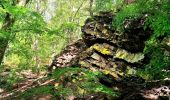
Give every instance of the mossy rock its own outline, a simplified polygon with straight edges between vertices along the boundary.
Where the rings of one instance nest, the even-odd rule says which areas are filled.
[[[122,49],[118,49],[115,54],[114,58],[122,59],[130,63],[136,63],[144,59],[144,54],[139,52],[140,53],[133,53],[127,52],[127,51]]]
[[[140,67],[144,65],[143,61],[145,60],[145,55],[142,53],[145,46],[145,41],[148,39],[151,32],[149,29],[143,30],[144,26],[140,23],[136,23],[141,21],[143,19],[131,20],[127,20],[124,22],[129,23],[128,27],[124,27],[124,31],[121,32],[116,30],[112,25],[114,18],[115,15],[109,12],[105,12],[107,13],[100,13],[100,14],[87,19],[84,26],[82,26],[82,33],[83,31],[82,38],[83,42],[80,46],[80,47],[72,45],[70,47],[75,47],[75,51],[82,47],[81,46],[86,45],[86,47],[76,53],[77,52],[66,50],[70,48],[65,49],[66,52],[63,52],[63,56],[65,55],[64,53],[73,52],[69,55],[76,54],[76,56],[70,61],[68,65],[80,66],[81,67],[89,69],[93,71],[99,71],[105,74],[105,75],[109,75],[116,79],[121,79],[122,77],[127,75],[136,73],[135,69],[136,67]],[[63,65],[67,65],[65,63],[61,66],[64,67]],[[122,24],[125,25],[127,24]],[[135,27],[130,27],[133,26]]]
[[[114,49],[116,49],[112,46],[105,43],[101,44],[96,44],[91,47],[92,48],[97,51],[104,55],[108,55],[113,56],[114,54]]]
[[[136,53],[137,52],[142,52],[145,46],[145,42],[149,37],[151,35],[152,31],[149,29],[144,30],[144,25],[138,22],[140,22],[144,20],[141,18],[134,20],[127,20],[124,22],[129,24],[123,24],[125,28],[126,27],[123,32],[117,31],[112,25],[113,20],[114,20],[113,16],[115,16],[115,15],[107,12],[107,13],[102,13],[97,16],[94,16],[93,20],[88,20],[92,18],[87,19],[86,23],[85,24],[82,28],[83,35],[83,39],[84,39],[86,44],[91,46],[92,45],[96,43],[104,43],[113,44],[120,48],[127,50],[127,51]],[[106,14],[108,13],[108,15]]]
[[[106,43],[103,43],[99,44],[97,43],[93,45],[85,51],[80,54],[80,58],[78,64],[79,66],[87,68],[95,72],[96,71],[100,71],[106,75],[110,75],[114,78],[116,79],[120,79],[125,75],[130,74],[134,74],[136,70],[132,69],[136,66],[132,64],[131,63],[136,63],[142,59],[144,58],[136,58],[138,57],[138,53],[136,53],[132,54],[126,51],[126,53],[125,53],[126,57],[129,57],[129,59],[126,58],[122,58],[120,61],[120,57],[114,58],[115,57],[119,54],[122,53],[119,49]],[[130,63],[128,61],[132,61]],[[122,51],[124,51],[123,54],[125,51],[125,50]],[[122,56],[124,57],[124,55]],[[135,62],[132,62],[133,61]]]

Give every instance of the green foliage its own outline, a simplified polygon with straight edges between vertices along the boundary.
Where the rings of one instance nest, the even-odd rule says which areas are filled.
[[[89,4],[83,0],[63,0],[57,1],[57,8],[51,21],[45,22],[43,14],[47,11],[47,4],[46,0],[39,0],[45,4],[37,10],[35,1],[32,1],[33,4],[26,7],[21,6],[17,5],[16,0],[0,0],[0,29],[5,19],[6,13],[9,13],[15,22],[11,27],[10,25],[10,30],[0,30],[0,37],[6,40],[10,40],[9,42],[9,46],[6,52],[5,63],[3,64],[10,66],[11,70],[12,69],[8,77],[0,78],[0,87],[4,87],[6,88],[11,87],[14,83],[18,82],[21,78],[17,76],[16,71],[20,70],[33,68],[37,70],[41,66],[49,64],[52,55],[59,53],[66,43],[69,43],[79,38],[81,31],[80,26],[82,26],[89,13],[87,9],[88,9]],[[169,52],[162,47],[160,43],[161,43],[160,37],[166,37],[170,36],[170,0],[163,0],[159,2],[156,0],[137,0],[136,3],[125,5],[122,4],[124,0],[116,0],[116,6],[112,0],[95,0],[95,9],[97,12],[104,11],[108,11],[115,10],[115,6],[119,11],[115,19],[113,22],[113,26],[117,28],[118,31],[123,31],[123,24],[126,19],[132,19],[130,20],[138,19],[145,16],[146,18],[145,25],[145,29],[150,27],[153,31],[151,38],[146,42],[145,54],[149,54],[151,59],[150,63],[146,65],[144,70],[138,70],[138,74],[147,79],[156,79],[169,78],[170,75],[168,71],[167,71],[170,65],[170,56]],[[21,98],[28,98],[37,95],[48,94],[52,94],[55,96],[67,96],[69,95],[82,96],[86,94],[101,93],[114,97],[120,95],[117,92],[105,86],[99,82],[99,78],[103,75],[102,73],[97,71],[93,72],[86,69],[74,67],[75,68],[71,67],[67,68],[56,69],[50,78],[54,78],[56,83],[64,83],[53,86],[43,86],[34,88],[27,91],[21,94]]]
[[[50,94],[54,96],[52,97],[60,97],[65,98],[68,96],[73,95],[77,97],[83,97],[86,95],[91,95],[97,93],[102,93],[112,97],[115,97],[119,95],[119,93],[103,85],[99,82],[98,78],[102,76],[102,73],[100,72],[93,72],[89,70],[82,68],[74,67],[70,67],[68,68],[60,68],[54,71],[52,75],[53,76],[49,76],[48,79],[56,79],[54,83],[54,85],[49,85],[36,87],[28,90],[22,93],[19,97],[20,99],[24,99],[36,96]],[[62,84],[59,83],[62,82]]]
[[[75,67],[76,68],[61,68],[56,70],[52,76],[54,78],[58,81],[61,82],[61,81],[65,83],[70,82],[71,84],[72,85],[68,87],[62,84],[58,86],[55,87],[57,90],[58,91],[56,95],[61,96],[67,96],[71,94],[79,96],[81,96],[83,91],[83,95],[86,95],[92,93],[103,93],[114,97],[118,95],[118,93],[107,87],[103,85],[99,82],[98,78],[102,76],[102,73],[97,71],[95,72],[93,72],[89,70],[83,68],[79,68]],[[62,79],[61,77],[62,75]]]
[[[52,76],[54,78],[57,80],[59,80],[62,74],[63,75],[67,73],[68,75],[69,75],[74,73],[78,71],[81,71],[83,69],[79,68],[63,68],[55,70]],[[68,73],[69,73],[70,74],[68,74]]]
[[[52,75],[52,77],[56,79],[58,82],[61,76],[63,76],[67,77],[73,75],[74,77],[74,74],[79,73],[83,73],[83,77],[85,77],[89,79],[87,80],[93,81],[97,79],[97,77],[101,76],[102,74],[103,73],[96,71],[97,72],[93,72],[87,69],[76,67],[69,67],[67,68],[60,68],[54,71]]]
[[[81,85],[81,87],[87,89],[87,90],[92,92],[96,92],[99,93],[97,92],[105,93],[105,94],[113,96],[113,97],[118,96],[118,93],[114,92],[113,91],[113,90],[103,85],[94,83],[92,82],[85,82],[85,83]]]
[[[4,4],[4,11],[7,13],[9,13],[15,17],[19,18],[19,16],[20,18],[22,14],[23,15],[27,13],[28,9],[27,9],[24,7],[18,6],[14,6],[10,4]],[[19,14],[19,15],[18,16],[18,14]]]
[[[113,8],[113,2],[114,4],[113,0],[96,0],[95,4],[96,2],[96,10],[99,11],[111,11]]]
[[[114,21],[113,22],[113,26],[117,28],[118,31],[123,31],[123,25],[125,20],[128,19],[133,20],[143,18],[145,17],[144,29],[146,29],[150,28],[153,32],[151,35],[150,39],[146,42],[146,44],[144,52],[145,54],[150,55],[150,59],[151,59],[149,64],[145,66],[145,69],[138,72],[145,77],[145,76],[150,79],[165,78],[169,77],[168,74],[169,76],[168,72],[164,71],[164,72],[161,70],[167,70],[167,69],[170,65],[169,59],[170,59],[168,51],[167,51],[162,47],[161,38],[163,39],[170,36],[170,19],[169,15],[170,11],[170,1],[168,0],[160,0],[162,1],[156,0],[137,0],[136,3],[131,3],[133,4],[126,5],[118,12]]]
[[[5,20],[6,13],[9,13],[14,20],[14,24],[10,26],[9,30],[0,30],[0,38],[4,39],[8,41],[9,45],[6,51],[4,59],[4,65],[11,66],[11,68],[20,69],[33,69],[44,68],[44,65],[48,65],[51,61],[52,57],[60,52],[67,43],[70,43],[80,38],[81,32],[81,27],[84,23],[84,21],[87,17],[88,15],[88,11],[86,10],[88,7],[88,2],[87,2],[83,0],[72,0],[70,1],[66,0],[56,1],[54,0],[53,3],[55,5],[50,5],[47,0],[40,0],[34,1],[30,0],[30,1],[27,5],[23,5],[19,3],[20,1],[24,2],[21,0],[1,0],[0,3],[0,28],[1,28]],[[46,22],[46,17],[51,17],[51,20],[47,21]],[[35,49],[35,41],[37,44],[37,49]]]
[[[141,9],[136,9],[140,7],[137,7],[140,5],[136,4],[130,4],[132,5],[124,6],[123,6],[122,10],[119,12],[118,13],[116,16],[116,17],[113,22],[113,26],[116,27],[117,27],[117,29],[122,31],[123,29],[123,27],[122,27],[124,23],[125,19],[131,19],[129,18],[134,19],[135,19],[139,17],[142,13],[141,14]]]
[[[41,34],[47,32],[48,30],[46,25],[45,24],[44,20],[40,14],[36,12],[28,11],[27,13],[23,15],[18,17],[17,15],[18,18],[15,19],[16,21],[12,28],[12,32],[22,32],[35,33],[33,34],[37,33]]]
[[[0,39],[1,38],[9,43],[9,45],[6,52],[4,62],[5,62],[4,65],[10,66],[16,69],[26,69],[35,67],[36,63],[34,59],[33,59],[35,55],[39,55],[40,54],[45,55],[44,60],[48,60],[46,59],[50,54],[49,49],[47,49],[44,54],[44,52],[43,50],[47,48],[43,45],[44,46],[39,46],[40,45],[45,44],[43,40],[50,36],[49,32],[53,31],[53,35],[56,31],[57,30],[52,30],[47,27],[47,23],[45,22],[43,17],[40,13],[40,12],[32,10],[32,9],[23,5],[19,5],[19,4],[10,0],[4,0],[0,2],[0,8],[3,13],[0,14],[0,19],[2,19],[2,24],[4,23],[6,14],[9,13],[11,18],[14,19],[14,23],[7,29],[11,29],[9,30],[0,29]],[[35,46],[34,44],[36,40],[42,41],[43,42],[38,43],[38,47],[38,48],[42,49],[41,52],[39,52],[35,50],[33,50]],[[52,41],[50,39],[46,42],[49,42],[50,45]],[[1,20],[0,22],[0,27],[1,29]],[[0,46],[4,47],[2,43]],[[56,36],[55,37],[53,36],[52,38],[55,38]],[[13,0],[16,1],[18,0]],[[46,36],[45,38],[43,37]],[[49,53],[45,53],[48,52],[49,52]],[[47,35],[48,33],[48,37]]]
[[[143,17],[144,15],[146,16],[145,27],[150,27],[154,32],[152,36],[156,38],[160,36],[162,36],[166,33],[168,33],[170,28],[169,13],[170,8],[169,5],[169,1],[167,0],[160,1],[160,2],[156,0],[136,0],[137,3],[133,3],[123,7],[119,13],[117,15],[114,21],[113,20],[113,25],[117,27],[118,28],[122,27],[122,25],[125,19],[135,19]]]
[[[155,45],[151,44],[153,45],[150,44],[147,49],[150,49],[146,51],[148,51],[147,54],[149,54],[150,58],[151,58],[150,63],[146,65],[144,70],[139,70],[138,73],[145,77],[147,75],[146,79],[161,79],[168,78],[170,76],[170,72],[169,74],[168,69],[170,65],[170,52],[166,51],[166,50],[164,47],[163,49],[161,45]]]
[[[17,73],[15,69],[11,69],[10,71],[5,71],[4,69],[8,66],[0,66],[1,67],[0,72],[1,73],[0,78],[0,88],[4,88],[8,90],[12,90],[12,89],[15,83],[16,84],[18,82],[23,80],[24,79],[18,76],[17,77]]]
[[[55,96],[67,96],[73,93],[73,90],[71,88],[67,87],[68,88],[63,88],[62,86],[58,86],[57,89],[58,90],[55,94]]]
[[[5,30],[0,30],[0,38],[3,39],[1,38],[5,39],[9,39],[10,35],[9,32],[3,31]]]
[[[12,88],[12,84],[9,83],[5,80],[7,79],[1,76],[0,77],[0,88],[4,88],[8,90],[10,90]]]
[[[22,94],[19,95],[18,99],[25,100],[27,100],[29,98],[30,100],[30,97],[34,97],[34,96],[38,97],[39,95],[43,95],[54,94],[52,93],[53,91],[53,87],[51,86],[39,86],[41,87],[37,87],[27,90],[27,91],[22,93]]]

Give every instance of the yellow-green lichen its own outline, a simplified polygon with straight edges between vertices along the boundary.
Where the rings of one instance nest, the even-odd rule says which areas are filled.
[[[126,74],[131,75],[136,73],[136,70],[128,66],[127,65]]]
[[[128,62],[133,63],[137,62],[143,59],[144,59],[144,54],[142,53],[130,53],[125,50],[121,49],[118,49],[114,57],[115,58],[123,59]]]
[[[113,53],[111,49],[105,44],[101,45],[99,44],[95,44],[93,47],[95,50],[105,55],[113,55]]]
[[[113,71],[105,69],[106,70],[101,71],[105,74],[108,75],[108,74],[112,76],[117,79],[120,79],[120,76],[123,76],[125,74],[123,72],[115,71]]]
[[[90,67],[90,64],[87,62],[83,61],[79,61],[79,64],[83,67]]]

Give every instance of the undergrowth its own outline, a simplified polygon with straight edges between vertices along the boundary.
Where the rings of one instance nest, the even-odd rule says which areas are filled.
[[[139,70],[139,74],[143,77],[150,79],[161,79],[166,78],[170,76],[168,72],[169,70],[170,62],[169,58],[170,59],[169,49],[166,48],[170,48],[169,47],[168,43],[163,43],[165,39],[166,38],[170,39],[170,1],[168,0],[160,0],[162,1],[156,0],[136,0],[135,3],[130,4],[125,6],[117,13],[116,17],[113,21],[113,26],[117,28],[117,31],[124,31],[124,21],[127,19],[133,19],[131,20],[143,18],[145,19],[144,24],[144,30],[148,28],[149,28],[153,31],[150,38],[146,41],[146,45],[144,51],[144,52],[146,55],[150,55],[150,63],[145,66],[145,69],[141,70]],[[163,44],[164,46],[161,45]]]
[[[102,73],[97,71],[95,72],[93,72],[87,69],[75,67],[74,68],[70,67],[71,68],[61,68],[54,71],[52,75],[49,76],[49,79],[55,79],[55,81],[53,85],[39,87],[31,89],[23,93],[19,98],[25,98],[32,97],[39,94],[51,94],[55,98],[59,97],[65,99],[69,96],[72,95],[78,98],[84,98],[91,95],[96,94],[102,94],[107,95],[110,97],[116,97],[120,94],[118,92],[111,89],[105,86],[100,83],[98,78],[102,76]]]

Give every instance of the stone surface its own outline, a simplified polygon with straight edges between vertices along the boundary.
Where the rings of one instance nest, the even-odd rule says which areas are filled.
[[[137,67],[144,65],[143,60],[145,60],[145,56],[142,52],[144,48],[145,44],[144,44],[147,39],[148,38],[149,38],[150,31],[149,29],[145,30],[143,30],[143,19],[129,20],[128,18],[125,22],[125,28],[124,33],[120,33],[116,31],[112,25],[113,19],[115,15],[109,12],[102,12],[100,14],[86,20],[85,24],[82,28],[83,35],[82,36],[83,39],[76,42],[72,44],[67,46],[60,54],[55,57],[51,66],[60,67],[78,66],[88,68],[92,70],[93,71],[100,71],[106,74],[108,74],[114,77],[115,79],[120,78],[125,75],[131,74],[135,74],[134,68]]]
[[[115,15],[110,13],[111,12],[104,12],[92,18],[88,18],[86,21],[84,26],[82,26],[82,33],[83,31],[82,39],[80,44],[82,45],[76,47],[77,43],[77,42],[67,46],[60,54],[55,57],[51,67],[54,66],[57,68],[63,67],[67,67],[76,66],[85,68],[90,70],[94,72],[99,71],[101,72],[106,76],[99,78],[101,84],[105,85],[106,86],[114,88],[118,88],[118,90],[122,92],[122,94],[120,98],[120,100],[135,100],[139,99],[144,98],[144,96],[140,94],[141,86],[138,84],[143,83],[143,79],[140,79],[140,77],[130,77],[129,79],[129,76],[133,76],[136,72],[136,68],[142,67],[145,63],[146,59],[146,56],[142,53],[145,46],[145,41],[149,38],[151,31],[148,29],[144,30],[143,27],[143,23],[144,19],[140,19],[132,20],[127,19],[124,24],[124,33],[119,33],[121,32],[116,31],[112,25],[113,19]],[[126,82],[124,81],[126,77],[128,77]],[[140,98],[135,98],[132,96],[137,96]],[[71,51],[70,48],[74,48]],[[60,58],[65,58],[65,60],[64,60]]]

